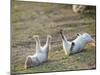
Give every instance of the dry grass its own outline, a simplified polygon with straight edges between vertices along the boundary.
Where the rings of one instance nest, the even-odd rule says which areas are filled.
[[[12,73],[31,73],[42,72],[61,71],[75,70],[86,69],[94,69],[96,68],[95,53],[95,48],[87,45],[83,52],[66,57],[63,50],[62,49],[61,43],[61,38],[59,34],[59,30],[62,29],[63,29],[65,33],[68,38],[68,40],[72,40],[76,35],[78,32],[81,33],[85,32],[90,33],[95,39],[95,19],[94,19],[90,17],[87,18],[87,16],[85,17],[80,17],[80,15],[78,14],[74,14],[71,9],[70,5],[49,4],[43,3],[44,4],[38,3],[26,2],[22,2],[14,1],[12,5],[12,26],[11,24],[12,30],[12,34],[11,39],[12,37],[11,48],[12,46],[11,51],[12,52],[11,59],[11,67]],[[35,42],[32,38],[33,35],[36,35],[40,35],[40,38],[42,42],[42,44],[44,44],[46,40],[46,35],[49,34],[53,37],[52,42],[51,41],[52,45],[50,52],[49,50],[49,55],[48,62],[42,64],[42,65],[31,68],[27,70],[24,70],[24,62],[27,55],[30,55],[34,53],[35,51]]]

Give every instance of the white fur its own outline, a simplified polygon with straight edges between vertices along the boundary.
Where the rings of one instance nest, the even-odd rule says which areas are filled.
[[[87,6],[81,5],[72,5],[73,12],[77,13],[82,12],[83,12],[86,7]]]
[[[48,57],[49,46],[51,37],[52,36],[48,35],[47,38],[46,44],[42,47],[40,43],[39,36],[34,36],[34,37],[36,41],[36,53],[31,56],[29,55],[26,60],[25,63],[25,68],[31,67],[34,66],[39,65],[46,61],[47,61]],[[32,62],[30,63],[31,62],[27,59],[30,58]],[[28,65],[28,63],[29,63],[29,64]]]
[[[64,37],[64,39],[62,39],[63,44],[63,48],[65,52],[66,56],[67,55],[71,53],[76,53],[82,51],[86,44],[93,40],[91,36],[87,33],[85,33],[83,34],[81,36],[81,34],[78,36],[77,37],[75,40],[71,41],[68,41],[66,37],[63,35]],[[71,43],[74,42],[76,44],[74,45],[72,50],[70,50],[71,46]]]

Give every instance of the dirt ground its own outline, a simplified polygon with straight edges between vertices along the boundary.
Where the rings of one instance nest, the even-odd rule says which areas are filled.
[[[76,70],[95,69],[96,67],[96,60],[95,58],[96,54],[95,47],[94,47],[87,45],[83,51],[84,52],[82,52],[66,57],[62,47],[62,41],[59,32],[60,29],[63,29],[65,34],[69,41],[75,39],[77,33],[82,33],[86,32],[92,35],[92,36],[95,40],[96,32],[95,13],[93,14],[91,14],[92,11],[86,16],[82,14],[77,14],[72,12],[71,5],[65,4],[44,3],[26,2],[13,1],[12,3],[11,20],[11,69],[12,73],[31,73],[44,72],[63,71]],[[52,36],[53,37],[51,43],[51,48],[49,52],[48,61],[39,66],[34,67],[27,70],[24,69],[24,63],[27,56],[35,53],[35,40],[31,37],[34,35],[39,35],[42,45],[44,45],[46,41],[46,38],[48,34]]]

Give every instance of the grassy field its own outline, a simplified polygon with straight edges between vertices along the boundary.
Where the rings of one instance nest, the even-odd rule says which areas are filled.
[[[92,35],[93,38],[95,39],[96,32],[95,31],[95,14],[91,14],[90,12],[89,16],[85,16],[81,14],[76,14],[72,12],[71,5],[56,4],[42,3],[23,2],[19,2],[14,0],[12,3],[11,20],[11,69],[12,73],[31,73],[44,72],[63,71],[75,70],[88,69],[95,69],[96,67],[96,59],[95,54],[96,52],[95,47],[93,47],[89,45],[87,45],[83,51],[79,53],[71,55],[68,57],[66,57],[62,48],[62,43],[61,38],[59,32],[60,29],[63,29],[65,33],[66,37],[68,37],[68,41],[69,40],[75,39],[77,33],[81,33],[86,32]],[[49,34],[53,37],[51,43],[51,48],[49,52],[48,61],[39,66],[34,67],[26,70],[24,68],[24,63],[27,56],[30,55],[34,54],[35,50],[35,40],[33,39],[32,38],[33,35],[39,35],[43,46],[44,42],[45,44],[47,34]],[[94,17],[92,17],[93,15]]]

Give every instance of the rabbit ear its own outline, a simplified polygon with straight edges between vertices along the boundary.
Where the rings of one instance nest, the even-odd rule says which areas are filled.
[[[63,32],[62,28],[60,31],[60,32],[62,39],[64,39]]]
[[[60,29],[60,33],[61,32],[64,30]]]

